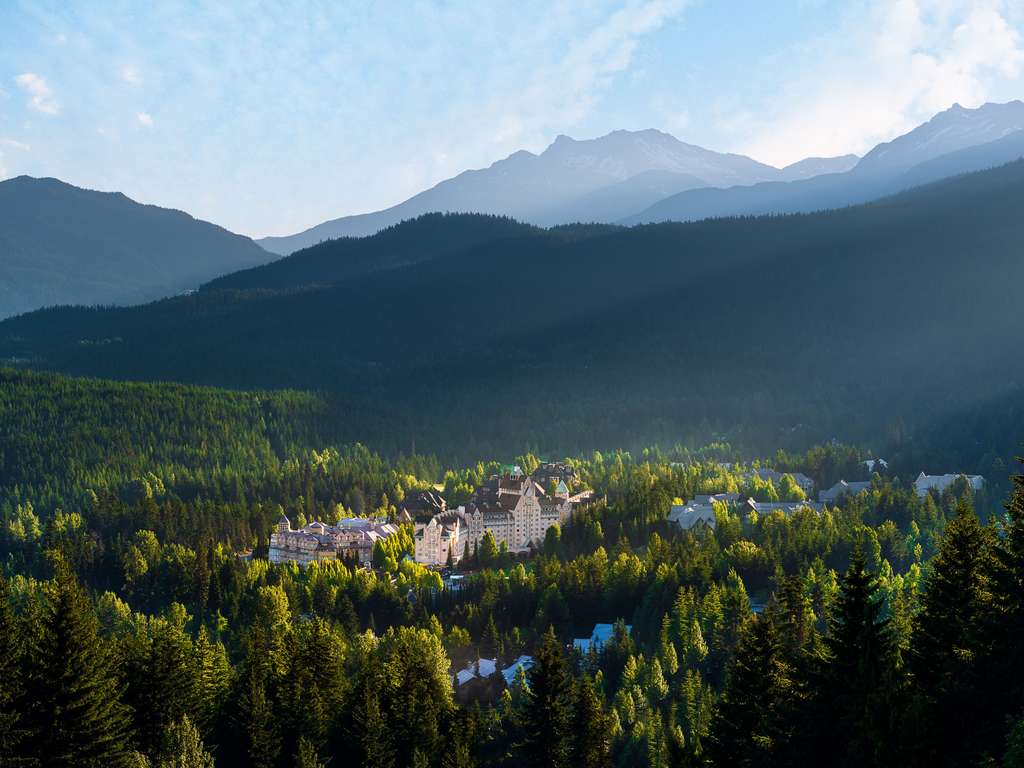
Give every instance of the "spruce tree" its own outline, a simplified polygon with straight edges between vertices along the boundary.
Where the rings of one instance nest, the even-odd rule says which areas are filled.
[[[250,669],[246,674],[243,684],[242,694],[238,703],[240,735],[243,747],[249,763],[253,768],[273,768],[279,756],[281,747],[277,724],[271,701],[268,695],[265,682],[255,669]]]
[[[996,566],[993,582],[993,607],[990,634],[993,639],[993,647],[985,665],[984,697],[997,705],[996,719],[1018,718],[1024,702],[1024,645],[1021,641],[1024,636],[1024,475],[1017,474],[1013,479],[1014,488],[1006,507],[1006,513],[1003,524],[1004,532],[995,550]]]
[[[20,764],[19,757],[26,741],[27,734],[22,710],[24,689],[22,674],[23,655],[18,622],[12,609],[8,582],[0,573],[0,755],[7,756],[1,761],[13,765]]]
[[[29,688],[33,696],[28,716],[36,736],[33,740],[35,756],[43,766],[63,766],[79,768],[116,768],[133,765],[135,757],[130,747],[130,713],[121,700],[122,693],[108,651],[98,636],[98,621],[89,599],[67,566],[59,564],[49,600],[41,614],[41,625],[34,637],[34,646],[29,654]]]
[[[304,736],[300,736],[294,764],[296,768],[325,768],[325,763],[321,761],[316,746],[308,739]]]
[[[782,658],[778,635],[773,623],[763,616],[749,621],[741,634],[735,655],[727,670],[726,685],[712,724],[707,753],[713,765],[721,768],[771,765],[773,759],[788,743],[788,734],[785,729],[784,711],[788,704],[792,686],[788,669]]]
[[[841,580],[839,596],[832,609],[824,642],[826,652],[820,672],[816,677],[812,706],[816,722],[814,733],[818,736],[816,753],[819,759],[838,766],[885,766],[895,763],[895,740],[894,715],[898,710],[897,644],[888,619],[883,617],[884,604],[876,577],[867,571],[862,548],[859,544],[854,550],[849,567]]]
[[[568,768],[572,765],[573,683],[563,651],[554,633],[553,627],[548,629],[536,653],[534,664],[528,672],[529,690],[525,697],[522,721],[524,739],[521,748],[524,764],[538,768]]]
[[[361,760],[359,764],[365,768],[395,768],[395,757],[387,722],[381,708],[379,694],[380,682],[375,675],[366,674],[353,693],[355,704],[352,714],[352,736],[355,743],[359,748]]]
[[[981,526],[967,498],[962,498],[957,505],[957,514],[946,526],[938,553],[932,562],[920,603],[920,611],[915,619],[908,663],[911,673],[915,700],[910,723],[912,744],[916,759],[934,766],[955,766],[972,764],[993,725],[981,675],[982,662],[990,651],[991,638],[988,631],[992,608],[993,532]]]
[[[609,764],[610,738],[608,718],[604,710],[603,704],[590,678],[585,676],[578,686],[575,711],[573,757],[572,764],[578,768],[606,768]]]
[[[223,644],[219,642],[212,642],[205,626],[200,628],[197,638],[193,646],[192,666],[196,690],[195,725],[206,738],[211,734],[227,700],[231,685],[231,667]]]
[[[170,725],[162,736],[162,744],[159,754],[153,764],[153,768],[214,768],[215,763],[211,755],[206,750],[199,732],[186,715],[182,719]]]

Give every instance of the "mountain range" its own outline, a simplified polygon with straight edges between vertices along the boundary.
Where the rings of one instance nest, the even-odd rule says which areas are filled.
[[[443,211],[492,213],[536,226],[550,227],[576,222],[632,224],[757,214],[805,212],[862,203],[956,174],[992,167],[1024,156],[1024,105],[1020,101],[968,109],[955,106],[901,137],[873,149],[865,157],[809,158],[779,170],[743,156],[715,152],[682,142],[660,131],[617,131],[597,139],[578,141],[561,135],[540,155],[520,151],[482,170],[467,171],[385,211],[334,220],[292,237],[255,242],[178,211],[141,205],[120,194],[83,190],[53,179],[16,178],[0,183],[0,318],[47,306],[66,304],[131,304],[174,295],[235,272],[267,263],[279,252],[293,252],[329,238],[365,236],[426,213]],[[377,240],[364,257],[381,269],[424,257],[425,251],[400,257],[388,252],[385,239]]]
[[[1019,342],[1019,286],[1024,280],[1018,244],[1024,240],[1024,161],[933,183],[869,204],[819,213],[621,227],[602,225],[538,228],[498,216],[429,214],[371,236],[328,241],[271,264],[210,282],[196,293],[131,308],[66,308],[41,311],[0,323],[0,358],[31,367],[108,378],[180,381],[242,387],[291,387],[332,392],[358,403],[359,414],[380,414],[380,429],[366,438],[414,440],[419,447],[456,443],[470,452],[500,439],[504,448],[535,444],[566,451],[613,444],[626,434],[653,441],[688,435],[708,438],[757,434],[774,447],[801,436],[857,438],[898,423],[915,424],[996,396],[1024,381],[1024,363],[1011,352]]]
[[[136,203],[122,194],[85,190],[54,179],[23,176],[0,182],[0,318],[46,306],[66,304],[128,304],[148,301],[196,288],[200,283],[230,271],[264,263],[272,257],[251,240],[179,211]]]
[[[986,104],[976,109],[968,109],[955,105],[908,133],[875,147],[846,172],[825,173],[787,183],[771,182],[735,186],[725,189],[699,188],[684,190],[660,200],[641,212],[621,219],[624,224],[695,220],[709,217],[806,212],[860,203],[945,177],[990,167],[1014,160],[1024,155],[1024,102],[1015,101],[1004,104]]]
[[[580,141],[561,135],[539,155],[520,150],[484,169],[466,171],[383,211],[334,219],[292,236],[259,239],[260,246],[279,254],[286,254],[331,238],[365,236],[402,221],[429,212],[472,212],[505,215],[543,227],[576,222],[613,222],[644,209],[667,196],[690,189],[754,184],[767,181],[790,181],[820,174],[849,170],[858,159],[851,155],[834,158],[809,158],[780,170],[742,155],[721,153],[683,142],[666,133],[651,129],[639,131],[618,130],[599,138]]]

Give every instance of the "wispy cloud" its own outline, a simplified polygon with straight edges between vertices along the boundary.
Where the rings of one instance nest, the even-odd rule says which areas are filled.
[[[131,85],[141,85],[144,81],[143,75],[141,73],[135,66],[127,65],[122,67],[119,74],[122,81]]]
[[[137,122],[142,126],[148,128],[153,126],[154,122],[152,117],[149,113],[143,112],[139,112],[136,117],[137,117]]]
[[[44,114],[55,115],[59,113],[60,107],[53,95],[49,86],[44,78],[36,73],[27,72],[15,76],[15,82],[29,97],[29,105],[35,110]]]
[[[999,0],[875,0],[867,24],[862,17],[837,32],[837,37],[820,41],[822,66],[815,72],[797,77],[778,93],[778,105],[757,119],[749,119],[745,128],[755,136],[741,145],[741,150],[761,160],[781,165],[811,155],[826,156],[851,152],[863,153],[875,144],[906,131],[956,102],[971,108],[989,99],[995,77],[1017,78],[1024,69],[1024,46],[1017,31],[1007,22],[1007,5]],[[843,49],[837,38],[845,37],[853,51],[832,59],[826,51]]]

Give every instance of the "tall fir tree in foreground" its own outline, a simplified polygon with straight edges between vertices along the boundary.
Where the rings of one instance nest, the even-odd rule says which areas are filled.
[[[610,764],[609,754],[611,737],[609,720],[600,697],[590,677],[585,677],[579,682],[576,699],[573,752],[573,765],[577,768],[607,768]]]
[[[215,768],[213,757],[206,750],[199,732],[186,715],[180,720],[170,725],[163,733],[161,750],[152,768]]]
[[[993,607],[992,592],[994,532],[981,526],[968,498],[958,501],[956,516],[946,526],[939,551],[932,563],[914,625],[908,664],[912,677],[914,700],[911,712],[912,748],[919,759],[932,766],[955,766],[970,765],[975,762],[993,727],[1003,729],[1004,723],[993,723],[982,676],[983,664],[990,650],[992,639],[988,630]]]
[[[867,571],[863,551],[859,545],[854,549],[850,564],[840,583],[840,593],[832,609],[825,639],[826,655],[817,683],[813,706],[818,715],[816,759],[838,766],[886,766],[895,764],[896,714],[899,710],[900,681],[897,674],[897,644],[888,619],[883,617],[884,603],[876,576]]]
[[[0,574],[0,756],[0,763],[14,765],[22,764],[17,759],[25,745],[26,735],[24,717],[22,710],[24,689],[22,668],[23,658],[18,622],[12,609],[10,590],[7,580]]]
[[[1013,477],[1014,488],[1006,507],[1006,514],[1003,521],[1004,532],[995,551],[995,576],[993,580],[993,608],[990,633],[993,640],[993,646],[986,665],[986,697],[998,704],[998,713],[1004,719],[1019,720],[1024,713],[1024,601],[1024,473]]]
[[[522,719],[523,741],[521,748],[524,764],[538,768],[569,768],[574,764],[572,751],[574,685],[564,653],[552,627],[545,634],[535,655],[535,661],[528,674],[529,688],[526,694]]]
[[[32,754],[42,766],[63,766],[79,768],[120,768],[137,764],[137,757],[131,748],[130,713],[121,702],[121,692],[109,654],[98,636],[98,622],[90,600],[69,569],[61,563],[40,619],[41,625],[35,635],[35,645],[29,653],[29,685],[33,693],[33,705],[28,713],[32,729]]]
[[[725,688],[713,722],[707,752],[713,765],[723,768],[734,766],[746,768],[774,765],[779,754],[788,743],[789,735],[786,730],[786,715],[791,704],[793,686],[789,669],[783,658],[777,631],[772,621],[763,616],[749,621],[741,636],[735,655],[728,669]]]

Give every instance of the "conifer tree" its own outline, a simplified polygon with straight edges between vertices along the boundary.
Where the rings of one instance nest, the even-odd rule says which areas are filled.
[[[202,734],[209,736],[226,702],[231,686],[231,669],[224,646],[219,642],[212,642],[205,627],[200,628],[197,639],[193,645],[192,666],[196,689],[195,724]]]
[[[792,687],[788,669],[782,658],[777,632],[772,622],[762,617],[750,621],[741,634],[735,655],[728,669],[726,684],[711,730],[707,751],[713,765],[722,768],[770,765],[772,759],[786,744],[788,739],[783,715]]]
[[[132,765],[136,757],[130,748],[131,715],[121,700],[121,693],[109,654],[98,636],[98,621],[88,597],[66,565],[59,564],[49,599],[41,614],[41,625],[34,635],[34,646],[29,654],[29,688],[32,692],[32,705],[27,715],[36,737],[32,739],[34,755],[43,765],[92,768],[117,768]]]
[[[380,688],[380,684],[375,675],[366,675],[354,691],[355,705],[352,714],[352,735],[359,748],[361,760],[360,765],[366,768],[394,768],[396,764],[388,726],[382,711],[378,692]]]
[[[295,768],[326,768],[325,763],[321,760],[316,747],[311,741],[304,736],[300,736],[298,743],[298,747],[295,759]]]
[[[142,658],[129,665],[128,684],[125,698],[134,711],[135,728],[141,749],[148,754],[156,754],[164,734],[172,724],[197,710],[196,681],[192,664],[193,649],[189,638],[177,627],[162,619],[154,619],[142,631],[149,635],[143,639]]]
[[[249,669],[244,677],[242,694],[238,702],[238,711],[240,734],[249,763],[254,768],[273,768],[280,753],[280,737],[271,701],[268,695],[265,683],[255,669]]]
[[[967,498],[961,498],[957,506],[957,514],[947,525],[921,597],[921,608],[914,622],[912,641],[908,660],[915,696],[912,723],[913,748],[918,758],[935,766],[972,764],[993,725],[981,678],[981,663],[990,650],[991,638],[987,631],[992,610],[993,532],[981,526]]]
[[[572,764],[573,683],[563,651],[554,633],[553,627],[549,629],[542,639],[541,644],[535,655],[535,661],[528,674],[529,689],[526,695],[522,721],[524,741],[520,747],[525,764],[539,768],[569,768]]]
[[[830,615],[825,643],[826,656],[816,680],[812,709],[817,722],[813,732],[818,736],[817,758],[839,766],[886,766],[894,763],[895,730],[893,720],[898,709],[897,644],[888,619],[882,616],[884,605],[876,577],[867,571],[862,547],[858,544],[853,551],[850,565],[840,582],[840,593]]]
[[[996,562],[995,577],[993,581],[993,609],[990,634],[993,639],[993,648],[985,666],[985,696],[997,702],[1001,719],[1019,717],[1024,697],[1024,644],[1021,640],[1024,636],[1024,473],[1013,477],[1014,488],[1006,507],[1004,522],[1004,533],[995,550]]]
[[[187,716],[183,716],[182,719],[170,725],[162,736],[162,746],[157,758],[153,764],[153,768],[214,768],[214,760],[206,750],[199,732]]]
[[[9,584],[0,573],[0,755],[5,755],[8,762],[13,765],[20,764],[15,760],[21,753],[27,735],[22,711],[24,687],[22,676],[23,657],[18,624],[11,605]]]
[[[604,710],[603,704],[589,677],[584,677],[578,686],[576,699],[572,764],[578,768],[605,768],[609,765],[610,737],[608,718]]]

